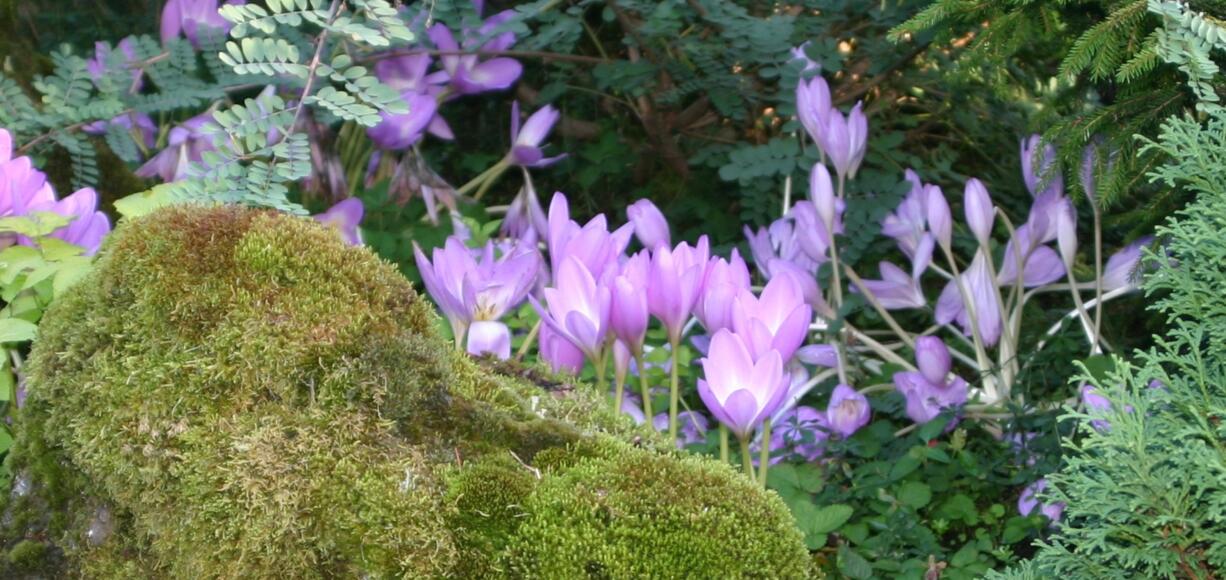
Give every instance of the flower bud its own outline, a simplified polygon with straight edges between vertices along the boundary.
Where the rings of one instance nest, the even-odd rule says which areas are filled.
[[[972,178],[966,182],[964,200],[965,217],[969,228],[975,236],[981,247],[987,249],[994,221],[994,207],[986,187],[977,178]]]
[[[949,350],[940,338],[932,336],[924,336],[916,339],[915,346],[917,365],[921,373],[926,380],[935,385],[944,385],[951,368],[951,356]]]

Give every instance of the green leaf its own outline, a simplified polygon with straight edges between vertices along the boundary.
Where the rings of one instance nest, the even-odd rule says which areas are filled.
[[[115,201],[114,206],[121,216],[129,218],[139,217],[148,214],[157,209],[174,203],[172,192],[174,184],[160,184],[147,191],[135,193]]]
[[[848,521],[854,511],[851,506],[840,504],[836,504],[823,507],[815,511],[811,519],[807,522],[801,522],[801,526],[815,534],[827,534],[836,530]]]
[[[0,343],[23,342],[31,340],[35,337],[37,330],[37,325],[25,320],[17,318],[0,318]]]
[[[974,541],[970,541],[953,555],[950,560],[950,565],[960,568],[973,563],[978,559],[978,550]]]
[[[964,494],[957,494],[941,503],[935,513],[936,517],[949,520],[960,520],[970,525],[975,525],[979,519],[978,512],[974,502],[970,497]]]
[[[921,460],[911,453],[909,453],[899,458],[891,467],[889,475],[890,480],[896,481],[905,477],[913,472],[921,466]]]
[[[839,546],[837,557],[838,570],[846,577],[858,580],[871,578],[873,574],[872,568],[868,562],[861,556],[845,544]]]
[[[1101,383],[1105,383],[1109,381],[1109,375],[1115,370],[1114,359],[1109,355],[1093,355],[1081,361],[1088,373],[1097,381]]]
[[[896,496],[902,503],[918,510],[928,505],[932,498],[932,492],[930,487],[926,483],[910,481],[903,484],[897,493]]]

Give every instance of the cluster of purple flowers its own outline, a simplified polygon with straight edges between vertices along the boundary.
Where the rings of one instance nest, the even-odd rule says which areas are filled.
[[[45,174],[33,166],[31,159],[25,156],[14,157],[12,137],[8,130],[0,129],[0,217],[27,216],[40,212],[52,212],[71,218],[71,223],[52,232],[51,236],[84,248],[86,255],[93,255],[99,249],[102,239],[110,232],[111,226],[106,215],[97,210],[98,196],[92,188],[83,188],[62,199],[58,199]],[[16,236],[5,236],[0,245],[7,246],[15,243],[34,245],[32,240]]]

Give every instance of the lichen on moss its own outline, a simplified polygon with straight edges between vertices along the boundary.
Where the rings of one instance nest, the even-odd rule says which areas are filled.
[[[15,465],[42,481],[40,496],[58,512],[46,528],[86,577],[334,578],[553,576],[553,572],[625,578],[651,572],[787,577],[804,567],[804,549],[781,502],[726,468],[698,458],[682,458],[659,436],[615,413],[588,388],[515,366],[477,361],[455,351],[435,331],[436,315],[396,270],[364,249],[345,246],[334,233],[307,219],[234,207],[178,207],[120,225],[90,275],[49,308],[29,362],[29,393],[14,454]],[[104,505],[115,522],[102,542],[83,541],[90,522],[82,506]],[[554,545],[564,557],[555,561],[540,549]],[[641,541],[660,546],[650,551],[630,544]]]

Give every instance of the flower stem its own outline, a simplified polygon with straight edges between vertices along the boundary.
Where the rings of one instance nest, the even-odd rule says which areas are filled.
[[[625,377],[624,373],[615,372],[615,384],[614,407],[614,412],[620,412],[622,406],[624,395]]]
[[[765,489],[767,482],[767,476],[769,464],[770,454],[771,421],[769,417],[764,421],[762,428],[762,440],[759,459],[759,467],[760,485]]]
[[[726,426],[721,423],[719,427],[720,443],[720,455],[721,461],[726,465],[729,461],[729,438]]]
[[[597,392],[602,394],[606,393],[607,381],[607,348],[603,351],[601,351],[594,362],[594,367],[597,383]]]
[[[537,338],[543,321],[539,318],[531,329],[520,348],[517,352],[514,359],[516,361],[522,361],[524,357]]]
[[[756,479],[751,457],[751,452],[748,437],[739,437],[740,443],[743,466],[747,476],[751,481]]]
[[[506,160],[502,159],[456,190],[455,196],[462,196],[475,189],[482,186],[488,181],[492,179],[492,175],[496,173],[500,175],[508,166]]]
[[[677,437],[678,427],[678,423],[677,419],[679,408],[679,340],[675,340],[671,342],[672,349],[670,371],[670,395],[669,418],[669,439],[675,441]]]
[[[650,420],[653,415],[649,381],[648,382],[647,373],[644,364],[644,358],[641,353],[636,358],[636,363],[639,375],[642,398],[642,408],[645,418]]]

